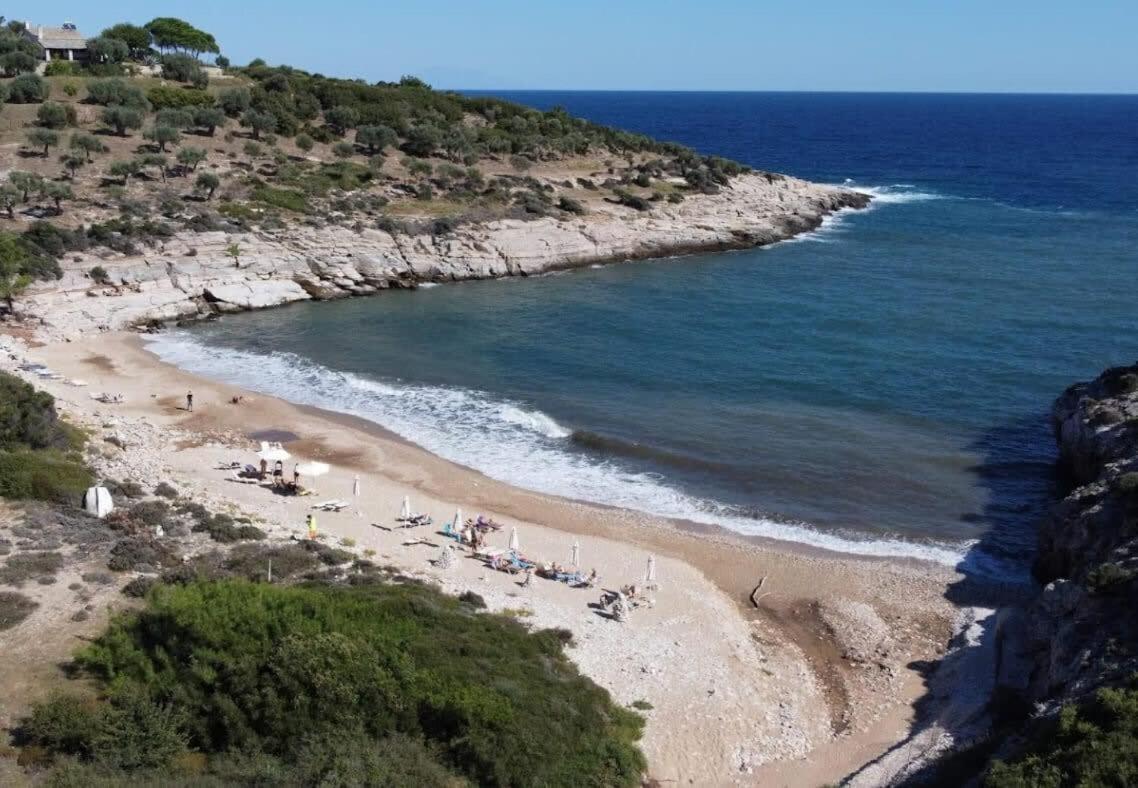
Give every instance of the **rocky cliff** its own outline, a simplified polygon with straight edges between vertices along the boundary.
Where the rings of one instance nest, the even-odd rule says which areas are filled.
[[[143,324],[195,318],[209,313],[270,307],[296,301],[372,294],[384,289],[413,287],[421,283],[532,275],[586,264],[766,245],[818,227],[825,217],[844,208],[863,208],[870,202],[867,195],[795,179],[751,174],[734,178],[730,187],[715,195],[696,195],[677,205],[662,204],[645,213],[618,206],[572,220],[544,218],[533,221],[504,220],[460,227],[444,235],[408,235],[339,226],[290,225],[280,230],[234,235],[217,232],[182,232],[141,256],[124,256],[105,249],[66,257],[62,280],[36,285],[21,302],[22,314],[40,322],[45,335],[60,338],[97,330],[115,330]],[[90,271],[97,265],[107,273],[101,284],[91,280]],[[233,242],[241,248],[236,260],[228,251]]]
[[[1078,696],[1102,684],[1138,671],[1138,620],[1132,598],[1138,583],[1138,365],[1109,369],[1092,381],[1071,386],[1053,405],[1052,418],[1062,466],[1072,482],[1069,494],[1056,506],[1042,526],[1035,574],[1046,587],[1028,611],[1029,650],[1033,669],[1028,689],[1030,701],[1050,703]]]

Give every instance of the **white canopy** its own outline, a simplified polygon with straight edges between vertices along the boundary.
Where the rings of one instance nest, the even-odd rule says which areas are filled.
[[[399,515],[400,519],[408,519],[411,515],[411,510],[409,496],[404,496]]]
[[[645,579],[647,583],[654,583],[656,580],[656,564],[654,556],[649,555]]]
[[[520,548],[518,530],[516,526],[512,527],[509,542],[509,550],[517,552]]]
[[[267,462],[287,461],[292,455],[278,443],[273,445],[262,441],[261,448],[256,455]]]
[[[330,466],[326,463],[315,461],[308,461],[297,464],[296,471],[301,477],[310,477],[315,478],[327,474],[330,470]]]
[[[452,526],[452,530],[455,532],[459,532],[463,525],[463,521],[461,509],[456,509]]]
[[[360,479],[358,474],[354,476],[353,483],[353,497],[359,497],[361,492]]]

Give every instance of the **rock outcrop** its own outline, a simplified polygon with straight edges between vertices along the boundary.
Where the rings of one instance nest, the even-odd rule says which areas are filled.
[[[818,227],[826,216],[844,208],[865,208],[870,198],[864,194],[790,178],[752,174],[734,178],[731,187],[715,195],[695,195],[679,204],[660,204],[645,214],[618,206],[573,219],[503,220],[461,227],[444,235],[394,235],[380,230],[294,224],[280,230],[236,235],[219,232],[182,232],[142,255],[124,256],[102,249],[62,260],[63,279],[34,286],[20,304],[23,314],[41,322],[46,335],[61,337],[199,317],[210,313],[270,307],[306,299],[323,299],[372,294],[384,289],[414,287],[421,283],[532,275],[587,264],[766,245]],[[105,284],[95,284],[87,273],[96,265],[106,270]],[[236,262],[228,249],[233,242],[241,247]]]
[[[1035,573],[1045,588],[1028,610],[1027,645],[1033,667],[1028,688],[1028,701],[1051,704],[1078,696],[1098,686],[1138,670],[1138,618],[1131,598],[1138,587],[1138,365],[1108,369],[1093,381],[1072,386],[1054,403],[1052,417],[1062,468],[1069,476],[1073,487],[1042,524]]]

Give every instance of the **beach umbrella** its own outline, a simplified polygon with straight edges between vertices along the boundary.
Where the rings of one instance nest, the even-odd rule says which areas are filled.
[[[404,496],[403,499],[401,508],[399,518],[405,520],[411,517],[411,510],[409,496]]]
[[[360,479],[358,474],[356,474],[353,479],[353,497],[359,498],[360,494]]]
[[[300,476],[315,478],[327,474],[330,470],[330,466],[326,463],[315,461],[308,461],[297,464],[296,471]]]
[[[267,462],[287,461],[291,456],[289,452],[279,445],[271,445],[263,443],[261,450],[257,452],[257,456]]]
[[[452,530],[457,533],[461,528],[463,524],[462,513],[460,508],[456,510],[452,526]]]
[[[580,564],[580,548],[578,540],[574,540],[571,550],[571,554],[570,565],[574,568],[579,568]]]
[[[516,526],[512,527],[509,542],[509,550],[516,552],[520,549],[518,530]]]
[[[645,579],[646,583],[654,583],[656,580],[656,564],[654,556],[650,555],[648,559],[646,575]]]

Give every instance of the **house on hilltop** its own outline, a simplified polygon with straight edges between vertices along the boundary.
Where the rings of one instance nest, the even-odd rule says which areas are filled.
[[[59,27],[51,27],[40,25],[32,25],[29,21],[23,34],[40,47],[40,59],[44,61],[63,60],[85,62],[88,58],[86,38],[73,22],[65,22]]]

